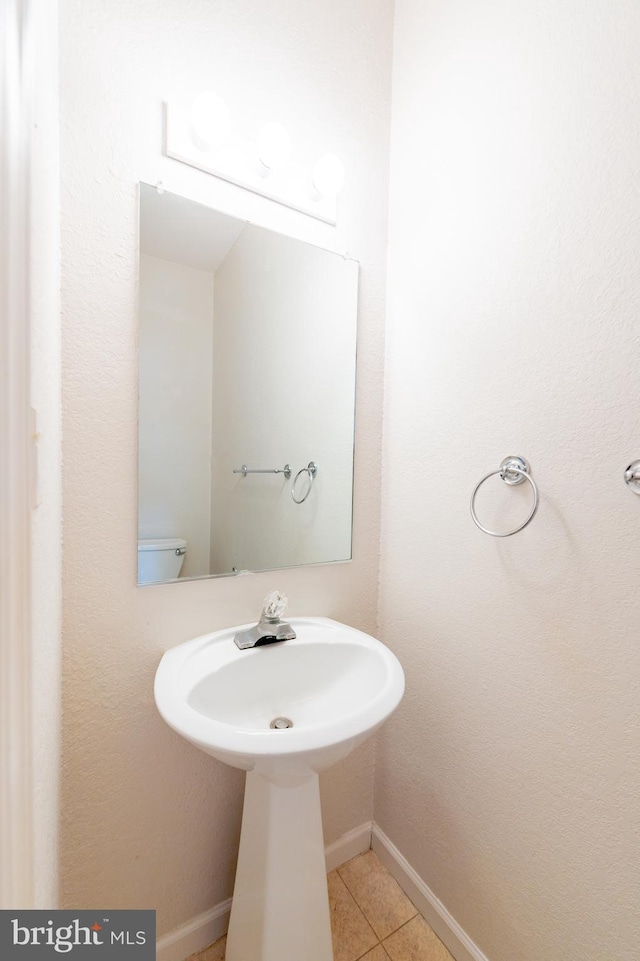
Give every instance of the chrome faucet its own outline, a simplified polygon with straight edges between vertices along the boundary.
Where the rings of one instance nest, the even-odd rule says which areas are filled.
[[[251,628],[237,633],[233,639],[239,649],[243,650],[257,646],[296,638],[296,634],[291,625],[280,619],[286,609],[288,602],[287,596],[277,590],[268,594],[264,599],[264,605],[259,622]]]

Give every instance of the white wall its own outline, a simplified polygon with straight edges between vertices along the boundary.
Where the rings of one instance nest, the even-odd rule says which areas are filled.
[[[57,24],[58,4],[53,0],[39,0],[31,5],[34,48],[34,111],[32,133],[31,176],[30,297],[31,301],[31,402],[37,414],[37,481],[36,506],[32,513],[31,570],[31,613],[33,656],[33,769],[36,788],[33,815],[35,868],[34,908],[58,907],[60,762],[62,567],[61,363],[60,324],[60,225],[59,212],[60,194]]]
[[[387,170],[392,14],[391,0],[273,0],[192,0],[140,0],[61,0],[61,119],[63,246],[62,256],[65,510],[64,549],[65,632],[62,881],[65,906],[157,907],[160,935],[231,895],[242,798],[242,776],[183,742],[160,720],[151,698],[154,672],[164,649],[198,634],[257,618],[264,594],[275,586],[289,593],[291,614],[327,614],[366,630],[375,631],[377,578]],[[137,466],[137,183],[141,178],[233,213],[335,249],[348,250],[361,264],[358,346],[360,358],[356,434],[354,560],[351,564],[136,588]],[[309,165],[326,150],[341,154],[348,174],[335,229],[162,157],[162,99],[208,88],[218,90],[228,101],[235,123],[249,135],[274,114],[292,131],[298,161]],[[327,842],[371,816],[373,749],[369,743],[322,779]]]
[[[140,538],[183,537],[188,545],[181,572],[183,578],[209,570],[210,548],[212,365],[214,274],[146,255],[140,255],[139,381],[139,507],[138,534]]]
[[[406,701],[379,739],[374,817],[490,960],[636,961],[640,941],[639,727],[640,619],[637,562],[640,502],[623,484],[623,470],[640,452],[636,397],[640,354],[640,232],[640,59],[640,6],[630,2],[469,2],[465,0],[397,0],[391,192],[390,274],[381,592],[381,634],[402,659],[407,675]],[[475,483],[510,453],[528,457],[542,494],[539,514],[525,532],[502,541],[485,536],[470,521],[469,498]],[[479,505],[485,523],[506,526],[527,512],[527,490],[502,490],[498,505],[490,503],[501,480],[492,478]]]
[[[324,561],[345,560],[351,557],[351,530],[356,328],[358,265],[338,255],[247,224],[215,274],[213,449],[214,462],[211,516],[212,571],[257,570]],[[296,505],[290,495],[296,474],[312,461],[319,465],[310,493],[304,502]],[[242,476],[232,473],[244,463],[257,469],[291,466],[291,476],[262,474]],[[304,497],[309,475],[302,474],[296,484],[296,498]]]
[[[60,737],[61,503],[60,396],[58,96],[57,83],[57,2],[31,1],[2,3],[0,14],[0,322],[0,527],[3,536],[0,575],[0,902],[3,908],[54,908],[58,899],[58,808]]]

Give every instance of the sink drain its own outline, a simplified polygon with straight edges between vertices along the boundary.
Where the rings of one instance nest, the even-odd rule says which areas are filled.
[[[281,716],[273,719],[270,723],[269,727],[272,729],[287,729],[293,727],[293,723],[290,719]]]

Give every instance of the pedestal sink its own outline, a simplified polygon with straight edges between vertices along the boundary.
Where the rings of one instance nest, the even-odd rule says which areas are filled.
[[[196,638],[167,651],[161,661],[155,678],[155,701],[164,720],[187,740],[223,762],[247,771],[241,838],[225,961],[333,961],[319,792],[318,772],[344,758],[354,747],[371,735],[398,706],[405,687],[401,664],[388,648],[371,636],[327,618],[289,618],[297,638],[241,651],[234,644],[234,635],[251,625],[243,625]]]

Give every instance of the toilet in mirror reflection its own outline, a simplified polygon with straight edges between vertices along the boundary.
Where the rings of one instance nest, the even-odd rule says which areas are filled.
[[[140,185],[139,465],[138,541],[181,536],[190,546],[180,579],[348,560],[351,555],[358,264],[345,256],[241,220],[179,196]],[[312,489],[305,498],[291,496],[294,478],[312,462],[319,465]],[[138,584],[157,583],[161,578],[138,578]]]
[[[138,585],[163,582],[173,580],[179,577],[185,558],[188,545],[186,540],[178,538],[156,538],[138,540]]]

